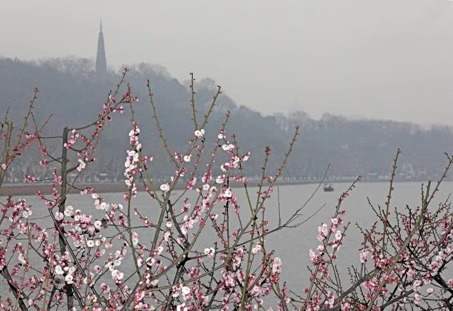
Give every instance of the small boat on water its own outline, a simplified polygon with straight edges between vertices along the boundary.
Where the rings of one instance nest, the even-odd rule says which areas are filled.
[[[323,192],[333,192],[334,190],[333,185],[331,184],[324,184],[323,190],[325,191]]]

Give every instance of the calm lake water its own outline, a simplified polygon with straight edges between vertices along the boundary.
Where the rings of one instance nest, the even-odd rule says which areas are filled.
[[[281,257],[284,263],[283,272],[283,279],[287,280],[291,288],[297,291],[302,289],[307,279],[308,250],[318,245],[316,238],[318,225],[324,221],[328,221],[333,213],[339,195],[348,188],[349,184],[334,184],[334,192],[327,192],[319,191],[309,203],[305,209],[303,219],[308,217],[322,206],[324,206],[311,220],[299,227],[278,232],[268,238],[268,248],[276,251],[277,256]],[[367,196],[376,205],[383,205],[388,188],[388,183],[359,183],[351,196],[346,199],[343,205],[347,212],[345,219],[351,223],[344,245],[340,251],[339,262],[342,266],[358,263],[358,254],[357,250],[360,246],[361,238],[354,223],[366,226],[374,221],[373,213],[367,201]],[[283,219],[301,206],[313,192],[317,185],[289,185],[280,187],[280,202]],[[414,207],[420,203],[420,183],[396,183],[392,206],[402,206],[407,205]],[[141,193],[134,199],[134,206],[143,211],[149,211],[148,216],[156,215],[157,209],[155,205],[151,204],[148,195]],[[83,210],[89,209],[95,213],[90,196],[70,195],[68,204]],[[275,223],[278,219],[277,200],[277,191],[275,191],[267,206],[267,214],[269,219]],[[34,197],[27,197],[28,201],[34,205],[33,218],[47,212],[41,201]],[[435,203],[445,199],[453,190],[453,183],[444,183]],[[122,194],[117,193],[101,194],[105,201],[113,203],[123,201]],[[202,248],[212,246],[212,234],[206,234],[200,238],[198,247]],[[245,202],[245,197],[241,196],[239,202]],[[244,205],[244,214],[249,209]],[[251,192],[256,192],[256,189],[251,189]]]

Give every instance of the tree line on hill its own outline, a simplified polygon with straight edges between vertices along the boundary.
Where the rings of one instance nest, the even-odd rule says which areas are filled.
[[[379,120],[352,120],[341,116],[326,114],[319,120],[311,118],[301,110],[287,114],[264,115],[237,103],[226,94],[222,94],[206,130],[208,136],[215,134],[227,111],[231,112],[229,131],[238,134],[241,150],[251,152],[252,156],[246,172],[250,176],[259,176],[266,145],[272,147],[272,158],[269,167],[275,169],[282,159],[295,126],[301,126],[302,133],[284,173],[285,177],[297,181],[319,180],[330,163],[328,175],[331,181],[360,175],[369,180],[387,179],[392,157],[398,147],[403,150],[397,178],[407,180],[423,180],[439,175],[443,168],[444,152],[453,152],[453,133],[450,127],[444,126],[423,127],[409,123]],[[63,126],[76,127],[96,118],[109,92],[121,76],[112,71],[103,77],[98,77],[90,60],[75,58],[51,59],[32,62],[3,58],[0,62],[0,112],[9,114],[12,119],[20,120],[26,112],[27,103],[35,86],[40,90],[36,109],[41,120],[51,117],[45,129],[46,134],[53,135],[61,133]],[[129,66],[128,80],[135,94],[141,100],[134,108],[138,121],[146,139],[143,143],[146,151],[160,150],[148,98],[146,80],[150,81],[154,94],[160,121],[172,149],[176,151],[187,142],[192,133],[186,132],[191,126],[190,90],[187,82],[178,81],[161,66],[145,64]],[[96,176],[86,176],[87,181],[116,181],[121,180],[128,140],[129,118],[116,116],[115,125],[107,128],[97,152]],[[196,82],[197,113],[201,118],[217,89],[216,83],[210,79],[203,79]],[[39,169],[32,153],[19,160],[11,169],[7,179],[11,182],[21,182],[25,175],[35,173]],[[171,166],[159,161],[160,157],[156,154],[154,174],[162,177],[171,175]]]

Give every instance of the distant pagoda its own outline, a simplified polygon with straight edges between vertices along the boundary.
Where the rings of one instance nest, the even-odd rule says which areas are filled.
[[[98,37],[97,53],[96,60],[96,75],[99,77],[105,77],[107,73],[107,63],[105,50],[104,39],[102,23],[102,20],[100,23],[100,27]]]

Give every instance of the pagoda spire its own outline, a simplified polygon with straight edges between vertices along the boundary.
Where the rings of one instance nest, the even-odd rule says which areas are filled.
[[[97,50],[96,63],[96,73],[98,77],[101,77],[106,75],[107,71],[107,65],[105,49],[103,30],[102,20],[101,19],[100,24],[98,38]]]

